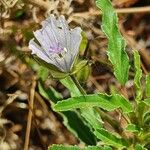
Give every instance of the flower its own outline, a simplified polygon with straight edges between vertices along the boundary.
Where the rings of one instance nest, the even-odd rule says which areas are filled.
[[[82,39],[81,32],[81,28],[79,27],[77,27],[73,29],[69,29],[67,22],[64,16],[60,16],[57,20],[54,16],[55,15],[50,15],[50,17],[46,19],[46,20],[42,22],[42,28],[34,32],[34,35],[36,39],[38,42],[38,44],[35,40],[35,39],[31,39],[29,43],[29,47],[32,51],[32,54],[34,54],[47,63],[55,66],[61,71],[66,73],[70,71],[72,67],[77,56],[79,47]]]

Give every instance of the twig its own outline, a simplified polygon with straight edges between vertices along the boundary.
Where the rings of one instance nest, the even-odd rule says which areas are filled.
[[[31,109],[29,109],[27,123],[26,132],[25,139],[24,150],[28,150],[29,141],[30,135],[31,126],[32,120],[32,113],[34,101],[34,97],[36,84],[36,78],[34,75],[33,80],[31,87],[30,93],[29,106]]]
[[[146,6],[144,7],[139,7],[125,8],[116,9],[116,12],[121,14],[136,13],[150,13],[150,6]],[[101,14],[103,13],[99,10],[97,10],[91,9],[90,11],[81,13],[75,13],[71,16],[74,17],[82,17],[80,16],[84,17],[89,16],[90,13],[90,16],[96,16]]]
[[[0,106],[0,117],[1,115],[3,110],[10,104],[18,97],[18,93],[16,92],[13,94],[8,94],[9,97],[5,102],[1,108]]]
[[[126,8],[116,9],[116,12],[119,13],[150,13],[150,6],[147,6],[143,7],[138,7]]]
[[[47,2],[40,0],[28,0],[28,2],[32,4],[47,10],[50,5],[49,2]]]
[[[48,10],[52,10],[57,6],[58,2],[56,1],[57,2],[46,0],[48,1],[40,0],[28,0],[29,3],[34,5],[35,6],[39,7],[47,11]]]
[[[128,99],[128,96],[127,91],[125,86],[121,85],[121,87],[120,91],[123,96]]]
[[[47,150],[47,148],[42,138],[42,135],[38,127],[38,124],[36,118],[35,111],[34,113],[33,109],[31,109],[30,105],[28,106],[32,113],[33,123],[33,124],[35,127],[37,131],[38,135],[40,139],[41,147],[42,145],[43,150]],[[38,101],[37,93],[38,94],[35,90],[35,97]],[[45,108],[44,107],[44,109],[45,109]]]

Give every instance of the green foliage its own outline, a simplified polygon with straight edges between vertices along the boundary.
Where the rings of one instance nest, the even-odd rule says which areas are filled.
[[[89,146],[84,148],[80,148],[76,146],[69,146],[57,145],[54,145],[50,146],[48,150],[112,150],[112,148],[107,146],[103,147],[99,146]]]
[[[38,71],[39,69],[38,73],[38,77],[43,81],[45,81],[47,78],[49,74],[49,70],[46,68],[42,66],[39,66]]]
[[[150,98],[146,98],[148,99],[144,99],[143,102],[145,104],[148,106],[150,106]]]
[[[141,82],[142,74],[141,65],[140,56],[138,52],[139,51],[134,51],[134,59],[135,73],[134,82],[136,89],[136,99],[137,101],[141,100],[142,96],[142,91]]]
[[[80,70],[81,70],[88,65],[88,61],[86,60],[77,60],[77,61],[74,66],[72,70],[74,70],[70,73],[73,74],[80,72]]]
[[[76,76],[79,81],[83,83],[86,82],[86,81],[88,78],[91,72],[91,66],[89,64],[87,65],[78,72],[77,72]]]
[[[80,45],[79,50],[81,53],[84,53],[85,50],[88,42],[88,40],[85,33],[82,31],[81,35],[82,33],[82,40]]]
[[[128,147],[128,143],[124,140],[125,139],[119,138],[111,133],[104,129],[99,129],[101,130],[97,130],[94,132],[97,137],[98,138],[104,142],[105,142],[106,145],[108,145],[116,147],[120,149],[122,149],[126,147]]]
[[[65,111],[67,112],[58,113],[62,116],[64,125],[73,133],[74,133],[74,135],[84,142],[90,145],[96,144],[95,143],[95,137],[94,137],[92,132],[91,132],[89,127],[85,124],[83,120],[80,116],[79,113],[78,113],[74,111]],[[56,90],[51,87],[47,88],[49,89],[44,89],[44,88],[40,82],[39,83],[38,85],[40,94],[48,100],[54,103],[55,103],[61,100],[62,99],[62,95],[56,91]]]
[[[101,122],[102,124],[101,118],[102,117],[100,117],[98,112],[92,108],[88,108],[88,112],[86,108],[83,108],[79,111],[81,111],[81,114],[91,126],[95,129],[100,129],[102,127]],[[71,94],[72,98],[75,97],[80,96],[82,95],[80,91],[76,85],[75,86],[74,82],[71,77],[67,77],[67,78],[61,80],[61,82],[64,86],[68,88]],[[63,100],[62,102],[64,102]]]
[[[149,97],[150,97],[150,74],[148,75],[146,75],[146,96]]]
[[[72,97],[79,96],[81,96],[82,95],[80,91],[74,83],[72,79],[70,78],[72,77],[67,77],[59,81],[68,89],[69,89],[70,92]]]
[[[119,31],[118,26],[117,16],[116,13],[109,0],[96,0],[96,4],[102,11],[102,29],[103,31],[106,35],[108,39],[108,55],[110,60],[113,65],[114,69],[114,73],[119,82],[123,85],[125,84],[128,79],[129,64],[129,60],[127,55],[124,49],[125,49],[125,41]]]
[[[79,147],[75,146],[70,146],[66,147],[62,145],[52,145],[52,146],[47,149],[50,150],[80,150]]]
[[[132,133],[137,132],[137,134],[140,130],[135,124],[128,124],[126,128],[124,129],[129,132],[134,132]]]
[[[55,110],[58,111],[65,111],[78,108],[87,108],[87,109],[91,107],[95,107],[96,106],[108,111],[112,111],[116,109],[121,108],[124,114],[125,113],[133,112],[133,110],[132,106],[125,98],[120,95],[112,95],[98,94],[92,94],[90,95],[86,95],[78,97],[73,97],[66,100],[61,101],[57,103],[54,107]]]
[[[135,150],[149,150],[145,148],[141,145],[139,144],[138,144],[135,146]]]

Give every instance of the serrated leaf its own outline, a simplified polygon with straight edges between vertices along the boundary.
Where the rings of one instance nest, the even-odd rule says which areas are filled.
[[[112,148],[108,146],[104,146],[103,150],[114,150]]]
[[[79,108],[87,108],[94,107],[96,106],[108,111],[112,111],[118,108],[121,108],[124,114],[125,113],[133,112],[133,110],[132,106],[125,98],[120,95],[112,95],[96,94],[92,94],[90,95],[81,96],[77,97],[73,97],[66,100],[64,100],[55,104],[54,109],[58,111],[65,111],[74,109]]]
[[[85,150],[112,150],[112,148],[107,146],[101,147],[103,146],[89,146],[82,149]]]
[[[56,145],[55,144],[51,146],[47,149],[50,150],[80,150],[80,148],[76,146],[70,146]]]
[[[109,0],[96,0],[96,4],[102,11],[102,29],[108,39],[108,55],[109,59],[113,65],[114,69],[114,74],[118,80],[122,85],[124,85],[128,79],[129,65],[129,60],[127,55],[125,51],[125,45],[126,45],[125,41],[119,31],[117,24],[118,24],[116,12],[115,11]]]
[[[104,142],[106,146],[107,145],[114,146],[114,147],[122,149],[126,147],[128,147],[128,143],[122,138],[117,137],[111,133],[102,128],[102,129],[94,131],[94,133],[97,137],[98,138]]]
[[[82,95],[79,90],[74,83],[71,78],[71,76],[70,78],[69,76],[65,78],[60,80],[60,81],[70,92],[72,97],[79,96],[81,96]]]
[[[150,97],[150,74],[148,75],[146,75],[146,96],[149,97]]]
[[[82,118],[81,118],[77,112],[71,111],[67,111],[59,114],[63,117],[63,124],[77,137],[85,143],[89,145],[94,145],[96,144],[96,140],[92,132],[88,126],[84,123]]]
[[[89,146],[83,149],[84,150],[104,150],[103,147],[93,146]]]
[[[48,87],[50,88],[45,89],[42,83],[43,82],[38,82],[38,86],[39,92],[43,97],[50,101],[54,103],[56,103],[61,100],[63,99],[62,95],[56,91],[53,87]]]
[[[102,127],[103,122],[99,114],[96,109],[90,108],[89,107],[87,112],[87,108],[83,108],[79,110],[81,111],[81,115],[82,116],[86,119],[86,120],[89,124],[90,122],[90,126],[91,124],[92,128],[97,129],[103,128]]]
[[[98,129],[102,127],[102,121],[100,116],[98,112],[92,108],[88,108],[88,112],[87,109],[83,109],[79,110],[81,111],[81,114],[86,120],[94,129]],[[79,96],[81,96],[82,95],[78,88],[76,86],[73,81],[70,77],[68,77],[66,78],[61,80],[61,83],[66,87],[67,87],[70,92],[72,97]]]
[[[68,130],[72,132],[74,135],[85,143],[91,145],[95,145],[96,143],[95,138],[89,127],[85,124],[83,120],[79,115],[77,112],[73,111],[68,111],[64,112],[58,113],[62,116],[64,125],[68,128]],[[51,87],[47,88],[49,89],[44,89],[43,85],[39,81],[38,88],[39,86],[39,91],[42,96],[48,100],[54,103],[55,103],[61,100],[62,99],[62,95],[56,91],[56,90]]]
[[[47,149],[49,150],[112,150],[112,148],[107,146],[102,147],[100,146],[89,146],[84,148],[80,148],[76,146],[68,146],[60,145],[56,144],[58,145],[54,144]]]
[[[141,82],[142,74],[141,65],[140,56],[138,52],[138,51],[135,50],[134,53],[134,61],[135,73],[134,82],[136,90],[136,101],[137,101],[141,100],[142,96],[142,91]]]

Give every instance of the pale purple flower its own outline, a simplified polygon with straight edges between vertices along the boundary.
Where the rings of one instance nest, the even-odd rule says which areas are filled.
[[[55,66],[60,70],[63,72],[69,72],[71,69],[73,65],[75,59],[78,53],[79,47],[82,39],[81,32],[81,28],[77,27],[73,29],[69,29],[68,24],[64,17],[65,16],[61,16],[57,19],[53,16],[55,15],[52,15],[44,21],[42,23],[42,28],[34,32],[34,35],[37,40],[38,40],[39,44],[35,42],[35,40],[34,39],[30,40],[29,44],[29,48],[32,50],[32,54],[34,54],[38,56],[38,57],[46,62]]]

